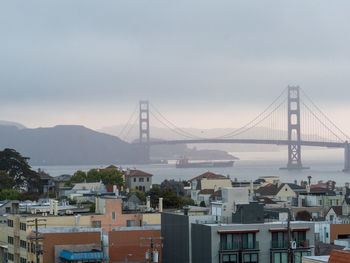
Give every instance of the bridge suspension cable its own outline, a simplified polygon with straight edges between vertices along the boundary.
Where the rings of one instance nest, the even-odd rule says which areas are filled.
[[[277,107],[273,108],[273,106],[277,104],[277,103],[285,94],[287,90],[287,88],[285,88],[277,98],[263,111],[259,114],[252,120],[247,123],[243,126],[231,132],[221,136],[214,138],[215,139],[221,139],[233,137],[237,136],[250,130],[260,124],[269,117],[286,102],[285,98]],[[260,117],[264,116],[263,118]]]
[[[191,139],[204,139],[200,137],[186,131],[178,127],[173,123],[166,118],[154,105],[150,103],[150,104],[152,108],[150,111],[150,114],[157,120],[162,124],[172,131],[178,135]],[[155,113],[151,110],[153,109],[155,112]],[[158,114],[159,117],[158,118],[156,114]],[[163,118],[163,122],[162,120]]]
[[[336,130],[341,134],[341,136],[337,135],[332,129],[332,134],[339,138],[340,140],[345,141],[346,141],[350,139],[350,137],[339,128],[314,102],[307,94],[303,89],[300,89],[303,95],[311,104],[318,113],[321,114],[325,121],[321,121],[321,118],[317,118],[325,127],[331,131],[331,130],[326,123],[327,122]],[[317,115],[310,107],[308,107],[310,111]]]

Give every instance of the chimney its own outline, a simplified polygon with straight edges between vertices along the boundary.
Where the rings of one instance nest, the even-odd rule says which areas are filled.
[[[190,207],[186,206],[184,207],[183,208],[185,217],[186,216],[188,216],[189,208]]]
[[[158,208],[159,206],[159,212],[163,212],[163,198],[159,198],[159,203]]]
[[[53,208],[55,217],[56,216],[58,215],[58,201],[56,200],[53,201]]]
[[[146,211],[150,211],[151,209],[151,205],[150,196],[147,196],[146,199]]]
[[[49,201],[49,214],[52,215],[53,215],[54,212],[52,211],[54,210],[53,205],[53,201],[51,198]]]
[[[75,227],[78,227],[79,226],[79,222],[80,214],[77,214],[75,217]]]

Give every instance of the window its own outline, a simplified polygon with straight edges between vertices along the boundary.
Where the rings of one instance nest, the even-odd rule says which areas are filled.
[[[26,231],[26,224],[24,223],[20,223],[20,230]]]
[[[273,254],[273,263],[288,263],[288,253],[286,252],[277,252]]]
[[[139,182],[144,182],[144,178],[140,177],[139,180]]]
[[[272,248],[287,248],[288,246],[287,237],[287,233],[283,232],[273,232],[272,235]]]
[[[8,219],[10,220],[8,220],[8,225],[9,227],[13,227],[13,220]]]
[[[7,257],[9,261],[14,261],[14,255],[10,253],[9,254],[8,252]]]
[[[301,251],[297,252],[294,252],[294,263],[302,263],[302,257],[307,256],[311,255],[310,254],[310,252],[306,251],[301,252]]]
[[[27,263],[27,260],[26,259],[21,257],[20,259],[20,263]]]
[[[334,215],[330,215],[330,221],[333,221],[334,219]]]
[[[11,212],[11,208],[10,207],[6,207],[6,213],[10,213]]]
[[[257,263],[258,261],[258,254],[256,253],[246,253],[248,254],[244,254],[243,257],[243,262],[246,263]]]
[[[10,236],[8,236],[8,242],[9,244],[13,244],[14,242],[14,238]]]
[[[127,220],[126,223],[127,228],[128,227],[132,227],[136,225],[136,224],[135,220]]]
[[[322,200],[318,200],[318,203],[321,207],[322,205]]]
[[[136,182],[136,178],[134,178],[133,181]]]
[[[20,247],[22,248],[26,248],[27,245],[26,241],[20,240]]]
[[[149,182],[150,181],[148,176],[147,178],[147,182]]]
[[[242,234],[242,243],[243,249],[254,249],[256,248],[255,243],[255,233],[246,233]]]
[[[237,258],[237,254],[224,254],[222,257],[222,262],[225,263],[236,263],[238,262]]]
[[[101,221],[92,221],[92,227],[95,228],[101,228]]]
[[[116,218],[116,216],[115,212],[112,212],[112,220],[115,220]]]

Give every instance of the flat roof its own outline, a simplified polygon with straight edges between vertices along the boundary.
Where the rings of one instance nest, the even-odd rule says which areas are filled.
[[[319,262],[328,262],[330,256],[305,256],[302,258],[309,259]]]
[[[149,226],[133,227],[121,227],[115,228],[112,230],[117,231],[130,231],[147,230],[161,230],[161,225],[149,225]]]

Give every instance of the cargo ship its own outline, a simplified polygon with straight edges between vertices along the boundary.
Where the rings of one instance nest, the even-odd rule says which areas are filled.
[[[222,167],[232,167],[234,163],[234,161],[213,161],[195,162],[191,162],[186,158],[185,158],[178,160],[176,163],[176,168],[203,168]]]

